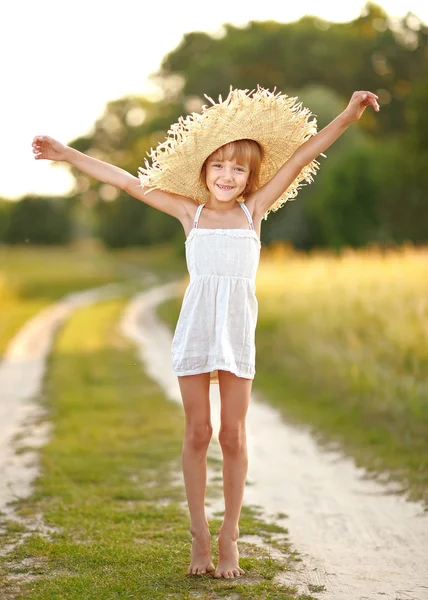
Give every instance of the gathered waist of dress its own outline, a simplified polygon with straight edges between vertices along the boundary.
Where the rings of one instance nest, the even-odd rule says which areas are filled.
[[[253,283],[255,279],[254,277],[243,276],[239,276],[226,274],[218,274],[210,273],[198,274],[194,274],[190,273],[190,280],[191,282],[201,278],[210,279],[217,278],[221,279],[242,280],[247,281]]]

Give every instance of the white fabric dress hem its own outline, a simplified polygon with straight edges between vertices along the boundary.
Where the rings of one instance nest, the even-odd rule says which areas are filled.
[[[174,376],[184,376],[195,375],[199,374],[208,373],[218,370],[227,371],[232,373],[238,377],[248,379],[254,379],[255,374],[246,373],[244,374],[234,369],[230,368],[211,366],[213,367],[209,367],[202,369],[198,369],[190,371],[174,371]]]

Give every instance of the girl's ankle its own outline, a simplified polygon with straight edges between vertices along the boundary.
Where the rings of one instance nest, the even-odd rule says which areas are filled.
[[[194,537],[210,537],[210,532],[208,523],[204,524],[198,525],[191,525],[190,528],[190,532],[193,538]]]
[[[222,525],[219,532],[219,538],[226,538],[230,539],[234,541],[237,541],[239,537],[239,527],[235,526],[230,526],[226,525]]]

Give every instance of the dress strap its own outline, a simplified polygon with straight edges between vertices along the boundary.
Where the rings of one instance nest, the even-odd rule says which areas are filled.
[[[252,218],[249,210],[245,204],[244,202],[240,202],[240,205],[246,214],[249,222],[250,229],[254,229]]]
[[[201,212],[205,204],[206,203],[203,203],[199,205],[196,211],[194,219],[194,228],[197,228],[200,215]]]

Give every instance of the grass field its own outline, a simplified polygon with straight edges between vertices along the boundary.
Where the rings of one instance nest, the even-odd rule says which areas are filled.
[[[216,598],[309,600],[276,583],[275,575],[298,559],[288,544],[286,530],[262,521],[256,507],[244,508],[240,524],[242,535],[256,534],[282,553],[281,561],[274,560],[269,551],[241,542],[242,565],[248,575],[245,580],[225,581],[185,576],[191,544],[179,465],[183,423],[180,407],[165,400],[158,387],[141,372],[133,347],[117,333],[117,323],[127,297],[79,310],[59,334],[40,401],[54,430],[51,440],[41,453],[43,471],[32,498],[16,503],[16,519],[3,522],[0,540],[4,555],[0,559],[0,599],[61,600],[165,599]],[[375,250],[329,255],[303,256],[279,246],[264,250],[256,284],[259,301],[256,387],[291,420],[310,424],[323,442],[336,442],[370,471],[384,478],[393,477],[412,497],[428,499],[428,384],[427,377],[428,271],[427,250],[407,248],[383,254]],[[15,329],[41,307],[74,290],[117,281],[124,282],[124,295],[141,286],[140,273],[151,270],[164,280],[184,273],[185,263],[164,249],[105,254],[95,249],[34,250],[16,249],[1,253],[2,301],[0,317],[0,342],[3,348]],[[174,327],[181,302],[177,298],[161,307],[161,315]],[[216,556],[215,538],[221,514],[212,524],[214,560]],[[220,489],[210,486],[209,495],[218,494]]]
[[[138,279],[144,271],[150,270],[165,278],[184,272],[185,266],[183,260],[166,247],[144,250],[132,250],[108,252],[97,246],[82,246],[50,248],[46,247],[0,247],[0,357],[7,344],[23,323],[49,304],[71,292],[117,282],[138,284]]]
[[[217,580],[209,576],[195,578],[186,575],[190,546],[188,515],[184,505],[184,488],[180,475],[181,445],[184,423],[180,406],[165,399],[157,386],[145,376],[138,364],[134,348],[117,332],[117,324],[127,299],[104,302],[78,311],[63,328],[56,343],[41,401],[46,410],[46,418],[54,424],[50,443],[41,451],[42,473],[32,498],[16,504],[17,518],[5,523],[1,539],[3,549],[11,544],[12,549],[0,559],[0,597],[4,600],[23,598],[31,600],[79,600],[148,599],[153,600],[203,598],[231,598],[232,593],[243,600],[310,599],[274,582],[275,575],[296,559],[287,542],[285,529],[262,522],[254,508],[244,509],[240,525],[242,534],[256,534],[282,552],[283,560],[274,560],[267,551],[248,543],[241,543],[241,564],[247,573],[244,580]],[[217,534],[220,523],[219,519],[211,523],[211,534]],[[217,550],[213,542],[213,557],[217,558]],[[281,542],[276,536],[282,532]]]
[[[280,244],[263,251],[257,279],[257,294],[259,302],[259,317],[256,338],[257,360],[254,384],[270,402],[280,407],[287,419],[310,424],[321,441],[337,443],[375,475],[398,482],[403,492],[428,502],[428,248],[415,249],[410,246],[384,252],[375,248],[357,251],[346,250],[341,254],[300,254]],[[160,314],[173,327],[178,316],[180,300],[173,300],[162,306]]]

